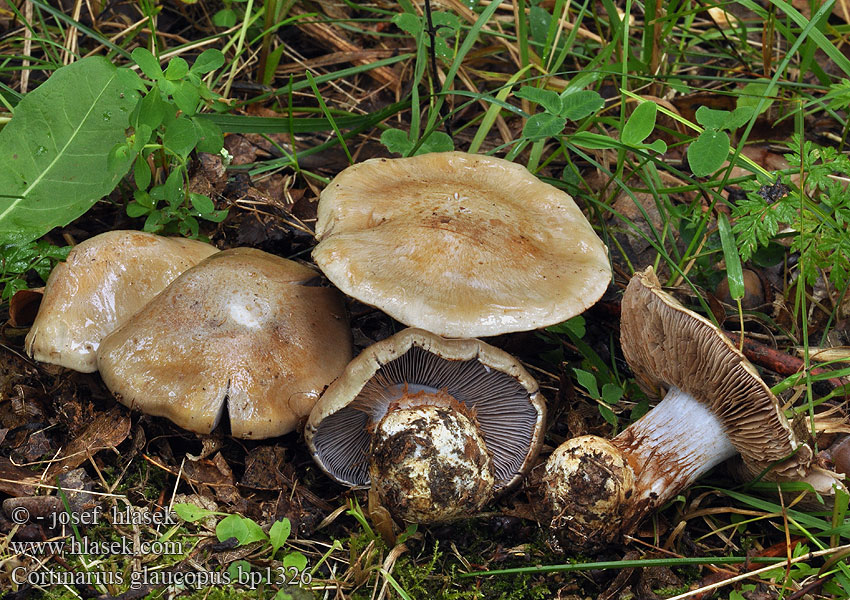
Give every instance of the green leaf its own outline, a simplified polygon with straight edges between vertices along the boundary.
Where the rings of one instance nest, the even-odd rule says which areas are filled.
[[[277,552],[286,542],[291,532],[291,524],[288,518],[284,518],[273,523],[269,531],[269,539],[273,549],[272,556],[274,556]]]
[[[299,551],[292,551],[283,558],[282,564],[285,569],[293,568],[300,572],[304,570],[307,566],[307,557]]]
[[[617,426],[618,422],[617,418],[615,414],[612,410],[607,407],[603,405],[598,405],[599,412],[606,422],[613,426]]]
[[[238,515],[232,514],[219,521],[216,527],[216,535],[219,541],[223,542],[231,538],[236,538],[240,545],[243,544],[242,540],[247,538],[249,534],[245,519]]]
[[[195,125],[189,118],[181,116],[170,123],[165,130],[163,137],[163,144],[170,150],[181,157],[186,158],[198,142],[198,138]]]
[[[753,115],[755,108],[754,106],[742,106],[740,105],[732,112],[726,125],[726,128],[733,131],[745,125]]]
[[[137,187],[141,190],[146,190],[150,184],[152,175],[149,164],[143,155],[138,155],[134,163],[134,181]]]
[[[642,143],[652,132],[655,126],[657,111],[657,106],[654,102],[648,101],[642,103],[637,106],[627,121],[623,129],[621,136],[621,140],[625,145],[636,146]]]
[[[559,135],[563,130],[567,120],[557,115],[548,113],[540,113],[530,117],[523,128],[523,137],[533,140],[542,139]]]
[[[219,513],[187,503],[177,503],[173,507],[178,516],[185,521],[189,522],[193,522]]]
[[[144,125],[153,130],[157,129],[167,116],[170,108],[162,98],[158,86],[154,86],[141,100],[134,111],[132,121],[135,127]]]
[[[223,146],[223,135],[220,129],[215,123],[201,115],[197,115],[191,119],[195,126],[197,139],[197,151],[215,154],[220,152]]]
[[[732,299],[739,300],[745,296],[746,289],[743,277],[741,262],[734,236],[731,229],[729,222],[725,214],[720,213],[717,221],[719,234],[721,239],[722,248],[726,265],[726,270],[729,287],[729,292]]]
[[[756,81],[747,84],[741,89],[736,102],[736,107],[749,107],[754,111],[763,98],[769,87],[769,82],[763,81]],[[766,101],[762,107],[761,113],[764,113],[773,103],[775,99],[771,98]],[[828,98],[829,94],[825,97]]]
[[[690,144],[687,151],[688,161],[692,171],[697,176],[707,176],[713,173],[722,166],[728,156],[729,150],[729,138],[726,133],[712,129],[706,129],[695,141]]]
[[[251,519],[243,517],[241,517],[245,522],[247,533],[246,537],[240,540],[240,545],[246,545],[250,543],[261,541],[265,541],[269,539],[267,534],[262,529],[258,523]]]
[[[177,107],[188,116],[192,116],[196,113],[200,98],[198,87],[185,80],[176,82],[172,91],[172,96]]]
[[[584,131],[573,134],[569,137],[569,141],[573,144],[579,147],[589,149],[608,149],[617,147],[616,141],[607,136]]]
[[[216,49],[207,49],[199,55],[189,70],[194,73],[203,74],[214,71],[222,66],[225,62],[225,58],[222,52]]]
[[[186,76],[189,70],[189,66],[185,59],[178,56],[171,59],[164,73],[166,79],[173,81],[179,80]]]
[[[407,132],[394,128],[383,131],[380,138],[381,143],[391,152],[400,154],[405,157],[413,147],[414,143],[409,140]]]
[[[133,218],[137,218],[147,214],[150,212],[150,208],[145,207],[134,201],[127,204],[126,213],[129,217]]]
[[[574,367],[574,373],[579,384],[586,389],[591,397],[598,400],[600,397],[596,377],[591,373]]]
[[[163,199],[167,200],[172,206],[178,206],[182,204],[184,199],[181,193],[181,190],[183,182],[182,174],[180,169],[173,169],[169,174],[164,184],[160,188],[163,195]]]
[[[111,192],[130,167],[135,156],[132,152],[114,158],[109,166],[110,151],[117,145],[125,143],[130,114],[139,99],[138,91],[123,87],[116,68],[103,57],[90,57],[57,69],[49,79],[19,102],[12,119],[0,132],[0,243],[22,243],[40,237],[54,227],[65,225],[82,214],[98,200]]]
[[[454,143],[452,138],[446,133],[438,131],[433,132],[425,138],[419,148],[416,150],[415,155],[425,154],[435,152],[446,152],[454,150]]]
[[[566,333],[570,332],[579,338],[583,338],[586,332],[586,325],[583,316],[577,314],[577,316],[569,319],[561,323],[552,326],[546,327],[546,331],[557,333]]]
[[[604,105],[604,101],[600,95],[596,92],[591,90],[583,90],[560,95],[561,104],[561,108],[558,112],[559,115],[569,120],[576,121],[580,120],[597,111]]]
[[[423,33],[424,29],[422,22],[417,16],[409,13],[398,13],[391,20],[393,24],[413,37],[417,37]]]
[[[141,47],[136,47],[132,53],[132,57],[144,74],[154,81],[157,81],[163,78],[163,73],[158,60],[151,52],[146,49]]]
[[[624,394],[624,390],[617,385],[612,383],[605,383],[602,388],[601,398],[607,404],[612,405],[617,404]]]
[[[663,155],[667,150],[667,146],[666,142],[660,139],[658,139],[647,145],[645,147],[650,149]]]
[[[218,11],[213,15],[213,24],[218,27],[231,28],[237,23],[237,15],[232,9],[226,8]]]
[[[556,115],[560,113],[562,109],[562,102],[560,96],[556,92],[531,86],[523,86],[513,94],[518,98],[525,99],[540,105],[548,112]]]
[[[234,582],[241,581],[245,581],[249,578],[247,576],[251,571],[251,566],[249,562],[244,560],[233,561],[228,567],[227,572],[230,580]]]
[[[715,129],[720,130],[726,128],[726,124],[731,114],[730,111],[711,109],[705,106],[701,106],[696,110],[695,115],[697,122],[705,128]]]
[[[190,193],[190,201],[194,209],[202,216],[211,213],[215,211],[215,207],[213,201],[205,195],[196,193]]]

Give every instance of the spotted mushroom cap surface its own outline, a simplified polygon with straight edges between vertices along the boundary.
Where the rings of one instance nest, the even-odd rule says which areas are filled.
[[[707,319],[689,310],[662,289],[653,269],[649,268],[632,276],[622,300],[621,316],[621,343],[624,355],[642,388],[649,394],[658,398],[671,384],[688,393],[705,406],[723,422],[725,432],[741,456],[749,475],[755,476],[770,468],[765,477],[771,480],[799,479],[805,476],[812,459],[812,451],[808,445],[798,442],[776,398],[751,364],[722,331]]]
[[[213,246],[196,240],[164,237],[140,231],[116,230],[97,235],[75,246],[70,252],[66,260],[55,267],[48,278],[37,316],[26,338],[26,352],[36,360],[58,365],[82,372],[96,372],[96,353],[102,339],[140,309],[183,272],[219,250]]]
[[[376,386],[421,385],[442,390],[468,408],[476,420],[493,463],[496,492],[501,491],[517,483],[529,468],[541,447],[545,422],[545,402],[535,381],[518,361],[502,350],[475,339],[446,339],[423,330],[409,328],[368,347],[348,365],[342,375],[330,385],[312,411],[305,427],[305,438],[316,462],[330,477],[348,486],[363,488],[370,486],[369,467],[370,428],[386,411],[386,406],[377,406],[363,396]]]
[[[612,278],[606,248],[569,194],[539,180],[520,165],[499,158],[450,151],[398,159],[372,159],[346,168],[321,192],[315,233],[319,242],[312,252],[316,264],[339,289],[362,302],[378,307],[402,323],[449,337],[474,337],[529,330],[561,322],[584,311],[601,297]]]
[[[98,354],[98,366],[105,383],[121,403],[151,415],[167,417],[180,426],[199,433],[210,433],[226,409],[231,432],[235,437],[261,439],[291,432],[309,413],[325,386],[340,374],[352,356],[352,341],[342,296],[334,289],[314,285],[320,274],[304,265],[253,249],[239,248],[217,253],[180,276],[144,308],[105,339]]]

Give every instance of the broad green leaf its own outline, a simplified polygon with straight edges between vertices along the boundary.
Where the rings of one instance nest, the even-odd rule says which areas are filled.
[[[24,97],[17,106],[13,118],[0,132],[0,243],[23,243],[39,237],[55,227],[65,225],[82,214],[98,200],[111,192],[130,167],[135,156],[131,151],[108,169],[109,152],[118,145],[125,143],[130,114],[139,99],[137,90],[124,88],[117,69],[103,57],[89,57],[57,70],[48,80]]]
[[[566,122],[564,118],[547,112],[534,115],[528,119],[523,129],[523,136],[532,140],[541,139],[558,135],[562,132]]]
[[[197,144],[198,140],[197,132],[194,123],[189,118],[181,116],[168,124],[163,136],[163,142],[166,148],[167,148],[176,154],[185,158]]]
[[[138,65],[144,74],[152,80],[157,81],[163,78],[163,73],[158,60],[151,52],[142,47],[138,47],[133,50],[132,55],[133,59]]]
[[[244,545],[255,542],[268,540],[268,536],[262,529],[258,523],[249,518],[241,517],[245,522],[247,533],[246,537],[240,540],[240,545]],[[197,224],[195,221],[195,225],[197,228]],[[198,234],[196,230],[194,234]]]
[[[689,146],[687,151],[688,161],[692,171],[697,176],[707,176],[713,173],[723,165],[729,153],[729,138],[726,133],[712,129],[707,129]]]
[[[182,174],[179,169],[173,169],[169,174],[165,182],[162,186],[158,186],[162,192],[163,198],[169,202],[172,206],[178,206],[183,204],[184,199],[181,193],[183,181]]]
[[[199,55],[189,70],[194,73],[203,74],[213,71],[219,68],[224,64],[225,60],[224,56],[221,51],[214,49],[207,49]]]
[[[291,532],[291,522],[286,518],[273,522],[269,532],[269,539],[273,549],[272,556],[274,556],[277,552],[286,542]]]
[[[539,88],[532,86],[522,86],[514,95],[519,98],[526,99],[540,105],[548,112],[556,115],[560,113],[562,108],[562,104],[560,96],[554,91]]]
[[[567,119],[574,121],[580,120],[597,111],[604,105],[604,101],[600,95],[596,92],[591,90],[583,90],[561,95],[561,108],[558,114]]]
[[[251,571],[251,564],[245,560],[239,560],[228,565],[227,572],[230,578],[230,580],[235,582],[247,580],[247,576]]]
[[[655,126],[657,111],[657,106],[654,102],[648,101],[640,104],[636,107],[624,126],[621,136],[621,140],[625,145],[635,146],[642,143],[652,132]]]
[[[657,139],[650,144],[646,145],[646,147],[655,151],[661,154],[665,153],[667,150],[667,146],[666,142],[660,139]]]
[[[725,214],[720,213],[717,220],[718,227],[726,268],[727,277],[729,285],[729,292],[732,299],[739,300],[745,296],[746,289],[743,277],[741,262],[734,236],[731,230],[729,222]]]

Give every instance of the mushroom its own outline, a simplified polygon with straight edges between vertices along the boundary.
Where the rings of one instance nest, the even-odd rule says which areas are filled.
[[[180,426],[199,433],[209,433],[216,426],[227,406],[232,436],[259,440],[292,431],[309,413],[325,386],[340,374],[352,355],[352,344],[342,297],[335,289],[314,285],[320,274],[304,265],[253,249],[237,248],[213,255],[179,277],[144,308],[103,340],[98,353],[98,367],[105,383],[121,403],[151,415],[167,417]]]
[[[400,322],[448,337],[477,337],[534,329],[564,321],[594,304],[606,289],[612,276],[606,248],[569,194],[537,179],[520,165],[494,157],[448,151],[398,159],[372,159],[346,168],[321,192],[316,229],[318,244],[312,252],[316,264],[339,289],[364,303],[376,306]]]
[[[326,390],[312,411],[304,435],[316,462],[335,481],[357,488],[374,487],[381,504],[401,520],[426,523],[442,522],[476,513],[496,494],[519,482],[540,450],[545,414],[544,401],[535,381],[516,360],[503,351],[475,339],[447,339],[411,327],[365,349]]]
[[[566,441],[550,456],[544,471],[545,492],[555,534],[571,544],[593,549],[614,541],[622,534],[632,532],[643,517],[669,500],[719,463],[740,453],[746,472],[752,478],[763,474],[770,481],[808,481],[819,492],[830,492],[840,476],[812,465],[812,449],[797,440],[777,400],[749,362],[714,324],[684,307],[662,289],[651,267],[633,277],[622,299],[621,343],[623,352],[641,387],[651,395],[666,387],[667,394],[657,406],[610,441],[593,436],[584,436]]]
[[[141,308],[181,273],[217,251],[214,246],[194,240],[163,237],[139,231],[115,230],[95,236],[75,246],[65,261],[55,267],[48,278],[37,316],[25,340],[26,351],[34,359],[83,372],[94,372],[96,368],[96,352],[102,339]]]

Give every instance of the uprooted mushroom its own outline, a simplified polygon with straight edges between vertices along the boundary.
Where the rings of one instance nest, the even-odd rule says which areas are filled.
[[[662,289],[651,267],[632,278],[622,299],[621,343],[623,352],[641,387],[651,395],[667,388],[665,398],[653,409],[610,441],[593,436],[584,436],[564,442],[549,458],[544,476],[545,490],[555,535],[570,544],[592,549],[607,544],[634,530],[642,519],[720,463],[739,453],[749,477],[763,476],[768,481],[806,481],[819,493],[831,493],[835,485],[841,486],[841,476],[812,465],[812,449],[797,440],[774,395],[752,366],[716,325],[684,307]]]
[[[181,275],[144,308],[103,340],[96,358],[103,380],[121,403],[153,415],[166,417],[188,430],[208,434],[227,412],[232,436],[257,440],[290,432],[309,414],[320,393],[343,369],[352,356],[351,335],[341,295],[336,290],[315,285],[319,274],[311,268],[255,249],[237,248],[215,254]]]
[[[516,360],[501,350],[474,339],[448,340],[419,329],[408,329],[366,348],[325,392],[312,411],[304,433],[316,463],[331,477],[342,484],[359,488],[373,486],[382,505],[399,519],[414,522],[440,522],[475,514],[496,494],[517,483],[530,467],[541,446],[545,407],[536,382]]]

